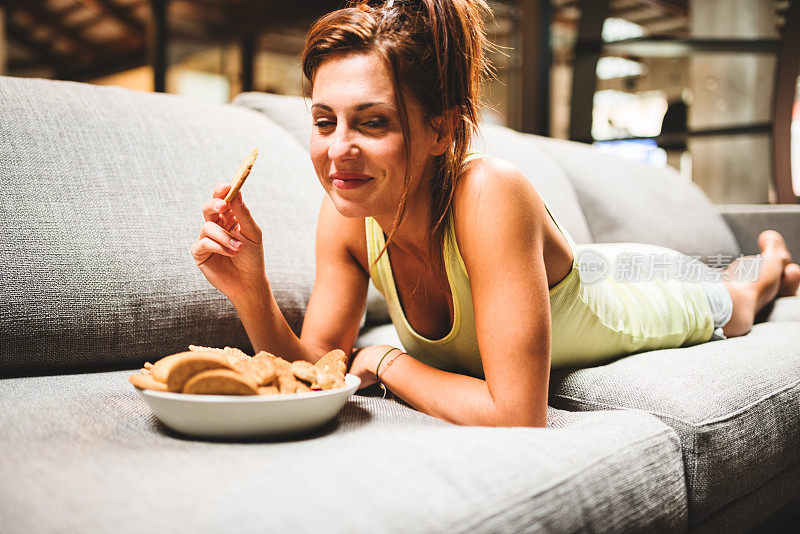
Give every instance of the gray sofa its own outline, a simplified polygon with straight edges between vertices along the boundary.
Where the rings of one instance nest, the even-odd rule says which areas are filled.
[[[3,532],[362,532],[555,532],[594,531],[743,532],[784,523],[800,506],[800,297],[779,298],[746,336],[684,348],[644,352],[590,368],[554,371],[551,377],[548,429],[462,427],[439,421],[368,388],[357,393],[332,423],[310,434],[285,440],[234,442],[200,441],[181,436],[161,425],[126,379],[130,370],[192,344],[252,348],[231,304],[201,276],[188,252],[203,222],[199,208],[215,184],[229,179],[251,148],[262,153],[243,194],[264,232],[268,274],[289,324],[298,332],[314,279],[313,241],[316,215],[322,195],[303,143],[310,125],[302,99],[243,93],[230,105],[209,105],[177,97],[71,83],[0,77],[0,222],[2,294],[0,372],[0,520]],[[646,241],[714,261],[756,251],[755,237],[761,229],[778,228],[800,256],[800,206],[713,206],[698,188],[671,172],[598,155],[589,148],[487,125],[477,147],[514,162],[525,172],[578,243]],[[372,287],[360,343],[398,343],[380,297]]]

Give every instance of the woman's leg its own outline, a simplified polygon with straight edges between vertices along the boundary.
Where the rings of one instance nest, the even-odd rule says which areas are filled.
[[[791,255],[782,236],[774,230],[766,230],[759,235],[758,242],[762,257],[756,280],[743,280],[737,271],[744,265],[737,259],[723,272],[723,280],[732,298],[733,304],[733,312],[730,320],[723,328],[723,332],[728,338],[744,335],[750,331],[757,313],[777,296],[788,296],[797,294],[800,283],[800,266],[791,262]]]

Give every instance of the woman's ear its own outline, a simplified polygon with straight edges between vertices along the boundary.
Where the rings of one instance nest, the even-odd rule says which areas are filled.
[[[434,143],[431,149],[431,154],[435,156],[442,155],[453,142],[454,133],[458,118],[458,115],[455,110],[448,110],[442,114],[431,119],[431,127],[435,136]]]

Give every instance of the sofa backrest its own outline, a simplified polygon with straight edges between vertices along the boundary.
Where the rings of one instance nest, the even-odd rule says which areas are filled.
[[[671,167],[662,168],[601,154],[590,146],[579,143],[535,136],[529,136],[562,167],[573,185],[596,243],[647,243],[667,247],[708,262],[711,256],[723,255],[733,258],[741,253],[738,242],[723,218],[708,198],[696,184],[683,178]]]
[[[196,345],[252,347],[231,303],[205,280],[189,253],[203,222],[201,207],[217,183],[231,181],[242,160],[256,146],[261,152],[242,194],[263,232],[268,275],[285,316],[298,334],[314,279],[314,234],[322,193],[305,150],[284,130],[259,113],[238,106],[201,104],[184,98],[75,83],[0,77],[0,242],[0,276],[2,280],[0,323],[0,374],[28,374],[132,366]]]

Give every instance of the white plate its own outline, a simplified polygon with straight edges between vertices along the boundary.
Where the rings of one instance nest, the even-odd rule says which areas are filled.
[[[136,387],[153,412],[165,425],[178,432],[193,436],[219,438],[246,438],[284,435],[308,431],[323,425],[335,417],[360,385],[360,377],[346,373],[344,387],[328,390],[267,396],[255,395],[198,395],[146,390]]]

